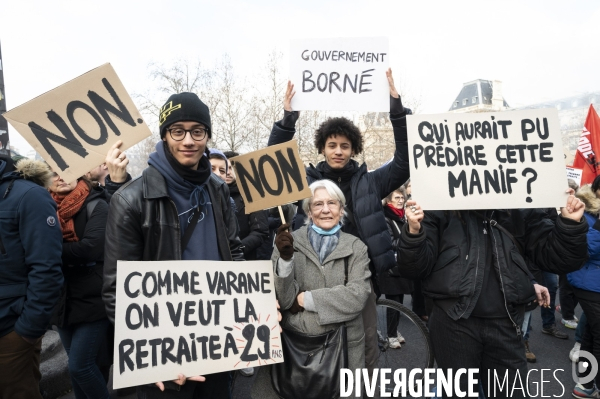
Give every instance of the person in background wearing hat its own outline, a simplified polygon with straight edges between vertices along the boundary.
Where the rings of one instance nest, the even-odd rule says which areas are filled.
[[[106,230],[107,238],[106,242],[103,296],[109,318],[114,324],[117,260],[189,260],[244,261],[242,244],[239,239],[237,222],[226,183],[212,173],[206,146],[211,136],[211,121],[208,107],[193,93],[179,93],[171,96],[160,110],[159,116],[161,140],[156,146],[156,152],[152,153],[142,176],[127,183],[112,196]],[[231,398],[231,373],[225,372],[201,376],[188,377],[181,375],[178,380],[147,385],[137,387],[138,398]],[[186,231],[190,243],[185,246]]]
[[[230,169],[230,165],[228,160],[224,153],[216,149],[210,149],[210,154],[209,158],[213,168],[213,172],[226,182],[229,188],[231,197],[235,203],[236,215],[240,231],[239,236],[242,242],[245,260],[258,260],[256,251],[262,244],[269,235],[269,231],[267,211],[262,210],[246,214],[244,201],[236,182],[235,175]]]
[[[17,167],[9,156],[0,156],[0,354],[0,398],[42,398],[39,388],[41,378],[40,361],[42,338],[48,328],[53,309],[59,298],[63,280],[61,268],[62,236],[56,205],[45,187],[50,185],[52,173],[43,162],[25,159],[19,159]]]

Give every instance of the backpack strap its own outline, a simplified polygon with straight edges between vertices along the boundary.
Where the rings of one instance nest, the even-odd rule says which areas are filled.
[[[94,210],[98,202],[102,200],[101,198],[97,198],[97,199],[91,201],[87,203],[86,210],[87,220],[90,220]]]

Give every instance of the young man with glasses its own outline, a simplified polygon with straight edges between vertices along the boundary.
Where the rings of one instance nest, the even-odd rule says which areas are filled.
[[[117,260],[192,260],[237,261],[244,260],[235,214],[229,199],[229,191],[226,183],[211,173],[211,165],[206,154],[207,142],[211,137],[211,121],[208,107],[194,93],[181,93],[172,95],[160,111],[160,132],[162,140],[156,145],[156,151],[150,155],[149,166],[140,177],[126,184],[112,197],[106,231],[107,237],[106,242],[103,295],[109,318],[114,324]],[[187,378],[181,374],[179,380],[136,387],[139,398],[230,398],[231,374],[226,372]],[[182,240],[189,228],[189,244],[182,248]]]

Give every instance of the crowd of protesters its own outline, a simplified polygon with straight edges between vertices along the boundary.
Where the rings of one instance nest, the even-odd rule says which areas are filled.
[[[229,158],[240,155],[225,149],[207,148],[213,132],[209,109],[195,93],[171,94],[160,113],[160,139],[141,176],[133,180],[126,172],[128,160],[117,141],[107,155],[106,162],[68,183],[41,161],[0,157],[0,398],[40,398],[40,351],[43,334],[54,325],[68,356],[68,367],[75,398],[109,398],[107,386],[112,358],[116,294],[117,261],[200,260],[223,261],[272,260],[282,328],[300,336],[322,334],[344,325],[347,330],[348,367],[374,369],[379,352],[378,341],[387,340],[390,350],[399,350],[405,343],[396,312],[387,312],[387,331],[377,331],[376,298],[382,296],[401,303],[410,295],[413,310],[429,328],[437,366],[443,369],[477,368],[485,387],[488,369],[508,373],[511,382],[517,373],[527,375],[527,363],[536,361],[528,338],[532,311],[541,304],[542,332],[560,339],[568,337],[555,322],[555,300],[558,290],[564,327],[577,329],[577,342],[569,356],[575,362],[581,349],[600,357],[600,178],[580,189],[572,185],[562,209],[511,209],[430,211],[419,206],[419,192],[413,194],[409,174],[406,116],[412,112],[403,106],[390,70],[387,74],[395,149],[392,161],[373,171],[352,159],[363,152],[363,138],[357,126],[345,117],[329,118],[314,133],[315,149],[325,160],[305,169],[312,197],[284,208],[285,220],[276,212],[265,210],[247,214]],[[138,398],[231,398],[231,371],[200,376],[188,376],[136,387]],[[315,388],[294,380],[274,382],[277,371],[271,366],[258,368],[251,394],[255,398],[277,398],[292,390],[298,397]],[[288,83],[283,106],[285,116],[274,124],[268,146],[292,140],[300,113],[290,108],[295,88]],[[599,379],[575,387],[572,395],[582,398],[598,397]],[[585,314],[578,319],[573,311],[579,302]],[[463,391],[468,390],[466,375],[459,381]],[[242,376],[254,375],[254,369],[242,369]],[[496,397],[509,397],[504,390]]]

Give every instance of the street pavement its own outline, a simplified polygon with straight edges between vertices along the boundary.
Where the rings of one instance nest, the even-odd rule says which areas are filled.
[[[541,333],[542,326],[539,307],[533,312],[532,325],[533,329],[530,334],[530,348],[537,358],[536,363],[528,363],[529,369],[529,393],[532,398],[550,397],[563,398],[571,397],[571,393],[574,386],[571,371],[571,363],[569,359],[569,353],[574,344],[574,331],[564,327],[560,321],[562,316],[556,312],[556,322],[560,331],[566,332],[569,336],[566,341]],[[238,375],[235,380],[233,396],[234,399],[250,399],[250,391],[254,377],[245,377]],[[132,399],[136,398],[135,394],[123,396],[118,396],[116,392],[112,390],[112,380],[109,384],[111,399]],[[66,399],[74,399],[75,395],[71,392],[59,398]],[[411,344],[410,340],[407,336],[407,344],[399,351],[408,350]],[[581,313],[579,306],[576,311],[578,317]],[[528,376],[523,376],[524,384]]]

